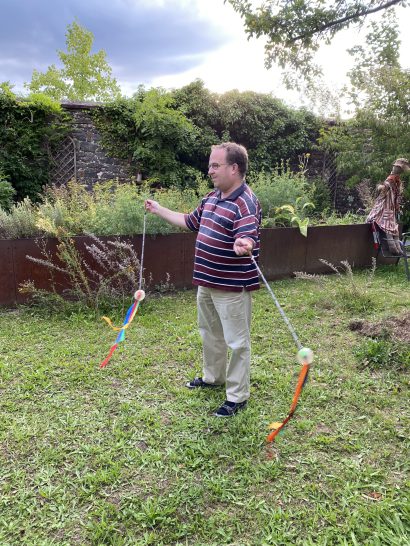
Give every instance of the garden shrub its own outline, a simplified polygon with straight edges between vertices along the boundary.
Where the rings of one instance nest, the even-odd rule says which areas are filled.
[[[112,180],[96,183],[91,191],[84,185],[73,180],[62,186],[48,186],[44,191],[41,202],[34,204],[28,198],[6,210],[0,208],[0,238],[34,237],[40,234],[55,236],[61,227],[68,235],[73,236],[93,233],[98,236],[109,235],[121,235],[130,236],[142,233],[144,222],[144,202],[148,197],[157,200],[165,207],[185,213],[195,209],[203,196],[211,190],[209,180],[196,172],[195,185],[184,189],[176,188],[155,188],[155,180],[149,180],[138,186],[132,182],[124,183]],[[306,179],[303,172],[294,173],[284,164],[271,174],[263,173],[249,177],[249,183],[261,202],[263,215],[262,227],[299,225],[306,228],[309,217],[315,210],[310,204],[313,186]],[[180,231],[180,229],[151,214],[145,215],[146,234],[165,234]],[[313,218],[315,223],[345,224],[363,222],[363,217],[350,214],[340,217],[335,214],[329,215],[329,222],[322,214],[322,218]]]
[[[263,227],[271,227],[277,225],[291,225],[287,215],[283,215],[277,216],[278,209],[285,205],[289,205],[296,209],[302,219],[306,217],[308,211],[304,205],[311,201],[312,187],[305,177],[304,170],[294,173],[286,163],[282,163],[279,167],[269,173],[263,172],[249,176],[249,183],[252,189],[257,196],[261,204],[263,216]]]
[[[320,215],[314,215],[312,219],[312,225],[342,225],[361,224],[365,223],[366,215],[350,212],[343,214],[333,211],[324,210]]]
[[[195,189],[189,188],[184,191],[176,188],[166,189],[150,189],[149,183],[139,187],[132,183],[120,183],[116,181],[109,181],[96,184],[91,192],[86,186],[72,180],[64,187],[51,186],[47,188],[41,203],[35,205],[28,199],[12,208],[9,213],[1,210],[0,219],[0,238],[17,238],[21,236],[33,236],[41,234],[56,236],[62,228],[68,236],[93,233],[99,236],[108,235],[123,235],[130,236],[142,233],[145,213],[144,202],[147,198],[154,198],[164,206],[182,212],[189,212],[197,207],[200,200],[209,190],[208,182],[198,175]],[[180,231],[177,227],[171,225],[155,215],[147,214],[145,220],[146,234],[162,234]]]
[[[309,180],[312,186],[311,193],[311,199],[315,206],[314,216],[318,216],[323,212],[326,216],[331,211],[332,207],[331,197],[329,185],[323,178],[316,177],[316,178]]]
[[[0,208],[0,238],[5,239],[15,239],[35,236],[40,234],[42,230],[37,227],[37,211],[35,206],[28,197],[22,201],[16,204],[11,206],[10,210],[6,211]]]
[[[198,151],[199,128],[189,121],[175,106],[173,96],[161,89],[152,89],[147,91],[142,87],[131,99],[120,99],[95,110],[92,114],[97,127],[102,135],[102,143],[108,154],[127,160],[134,170],[142,174],[143,178],[158,179],[162,187],[178,187],[182,189],[194,185],[198,171],[193,165],[191,160]]]

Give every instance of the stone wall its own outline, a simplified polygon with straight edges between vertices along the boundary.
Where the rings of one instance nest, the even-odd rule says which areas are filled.
[[[62,106],[71,116],[73,120],[73,130],[70,135],[73,142],[72,151],[68,148],[65,161],[75,161],[75,178],[80,182],[92,187],[96,182],[117,179],[121,181],[128,181],[137,175],[127,162],[117,158],[110,157],[101,145],[101,137],[93,121],[91,113],[92,109],[99,106],[95,104],[79,103],[63,103]],[[58,180],[55,175],[53,182],[57,183],[61,183],[62,179]],[[60,167],[64,170],[64,163]],[[72,154],[72,158],[67,156]],[[61,176],[64,177],[64,171]]]

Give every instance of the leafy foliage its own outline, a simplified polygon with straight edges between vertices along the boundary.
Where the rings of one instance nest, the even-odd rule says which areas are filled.
[[[196,208],[201,197],[209,191],[206,181],[199,178],[196,188],[183,190],[176,188],[151,190],[148,184],[139,187],[132,183],[120,183],[113,181],[96,184],[91,193],[85,185],[72,181],[65,186],[51,186],[47,188],[41,202],[35,205],[28,199],[12,206],[9,212],[0,209],[0,238],[11,238],[28,237],[43,234],[56,237],[63,230],[67,236],[71,236],[92,233],[99,235],[133,235],[142,233],[144,221],[144,201],[149,197],[155,197],[166,207],[183,212],[188,212]],[[146,232],[151,234],[168,233],[180,230],[153,215],[146,215]]]
[[[72,100],[83,101],[87,100],[104,101],[120,96],[120,90],[115,80],[111,75],[112,71],[106,60],[106,54],[104,50],[91,54],[94,38],[93,33],[75,21],[67,26],[66,39],[67,52],[58,51],[58,56],[64,68],[59,69],[52,64],[44,74],[34,69],[31,82],[25,85],[33,93],[41,92],[59,101],[66,100]]]
[[[280,67],[294,69],[306,79],[312,81],[320,72],[320,68],[313,63],[314,55],[322,43],[329,44],[337,33],[349,27],[354,24],[362,27],[369,15],[386,9],[394,5],[406,6],[407,2],[400,0],[350,0],[343,2],[324,2],[320,0],[268,0],[256,8],[250,0],[227,0],[244,20],[245,29],[249,36],[258,38],[262,36],[267,38],[265,49],[265,64],[269,69],[275,61]],[[292,78],[292,84],[298,83],[296,78]]]
[[[300,221],[305,220],[307,212],[307,205],[311,200],[312,187],[306,179],[303,165],[300,166],[300,170],[296,173],[291,170],[288,163],[283,163],[270,173],[262,172],[249,176],[249,183],[261,204],[263,216],[262,223],[262,227],[284,226],[288,226],[292,225],[292,217],[297,216]],[[289,207],[293,210],[294,214],[289,215]]]
[[[319,121],[314,115],[303,109],[295,110],[286,107],[282,102],[267,94],[233,91],[219,95],[208,91],[199,79],[183,88],[169,92],[159,89],[145,90],[142,86],[132,99],[119,99],[93,112],[94,118],[103,138],[103,144],[109,153],[125,159],[134,166],[135,171],[143,174],[143,178],[158,179],[158,185],[165,187],[177,186],[181,188],[195,186],[199,172],[206,174],[211,145],[221,141],[232,140],[247,146],[252,171],[257,172],[263,169],[270,170],[283,159],[289,159],[295,163],[299,154],[304,153],[311,148],[319,133]]]
[[[27,196],[36,201],[43,186],[47,184],[51,161],[50,153],[59,143],[69,130],[69,123],[67,115],[63,112],[59,104],[44,95],[34,95],[29,99],[19,99],[11,91],[9,87],[4,86],[0,88],[0,170],[2,174],[12,185],[16,192],[16,197],[19,201]]]
[[[289,221],[290,225],[297,226],[303,236],[307,237],[307,230],[310,220],[306,215],[306,209],[313,209],[314,207],[313,203],[310,202],[304,203],[301,207],[300,204],[302,197],[298,197],[296,200],[295,206],[288,205],[284,205],[278,208],[275,212],[275,219],[283,218]]]
[[[386,17],[379,24],[373,23],[367,37],[365,46],[355,47],[351,51],[355,58],[355,66],[350,73],[351,85],[349,92],[350,99],[356,110],[355,116],[346,122],[322,131],[321,143],[336,152],[339,171],[348,177],[348,183],[354,185],[364,180],[370,181],[374,189],[376,184],[385,179],[390,172],[393,161],[398,157],[405,156],[410,148],[410,134],[408,129],[410,121],[410,71],[402,69],[399,62],[399,40],[393,13],[386,13]],[[404,208],[404,223],[410,223],[410,212],[408,205]]]
[[[204,88],[204,83],[198,80],[174,92],[176,104],[192,122],[200,128],[199,152],[203,155],[197,160],[196,167],[206,170],[210,145],[218,141],[231,140],[240,143],[247,148],[252,172],[258,172],[264,170],[270,171],[282,161],[290,160],[296,164],[298,156],[310,150],[318,135],[320,123],[316,117],[305,109],[290,109],[280,100],[271,95],[249,91],[241,92],[234,90],[221,94],[211,93]]]
[[[144,222],[144,201],[148,198],[154,198],[168,208],[182,212],[190,212],[196,208],[201,198],[210,191],[209,182],[204,178],[198,175],[195,186],[183,189],[175,187],[167,188],[153,188],[149,179],[142,185],[112,181],[96,183],[91,191],[84,185],[73,180],[65,186],[47,186],[39,203],[33,204],[28,198],[12,206],[9,211],[0,208],[0,238],[14,238],[35,236],[39,234],[56,236],[62,228],[68,236],[94,233],[99,236],[104,235],[133,235],[142,233]],[[315,215],[314,198],[315,185],[306,180],[303,168],[297,173],[292,172],[287,164],[283,164],[271,173],[261,173],[250,176],[248,181],[260,200],[263,214],[262,227],[299,225],[304,230],[309,223],[308,214],[312,223],[333,224],[363,223],[363,216],[355,216],[351,214],[341,217],[322,212],[319,216]],[[180,230],[155,215],[147,215],[145,219],[146,232],[152,234],[165,234]]]
[[[152,180],[157,178],[161,186],[166,187],[174,186],[181,187],[188,187],[195,183],[198,173],[189,163],[189,159],[197,149],[197,139],[200,131],[178,110],[174,106],[172,96],[168,93],[160,89],[152,89],[148,91],[142,89],[131,100],[124,99],[106,106],[94,112],[94,119],[103,136],[103,143],[108,150],[115,155],[126,159],[135,166],[136,170]]]

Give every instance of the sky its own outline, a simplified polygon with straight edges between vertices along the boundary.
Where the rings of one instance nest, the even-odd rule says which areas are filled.
[[[305,103],[305,98],[298,93],[285,89],[281,82],[280,70],[274,67],[268,71],[264,66],[264,39],[247,39],[242,20],[229,3],[219,0],[0,0],[0,81],[11,81],[15,92],[24,93],[24,83],[31,80],[33,69],[43,72],[52,64],[60,66],[57,50],[66,50],[65,38],[66,26],[76,20],[94,34],[93,53],[104,48],[110,66],[123,94],[130,96],[141,84],[147,87],[179,88],[199,78],[209,90],[220,93],[233,89],[270,93],[292,106],[299,106]],[[346,81],[346,73],[353,63],[345,48],[350,47],[364,34],[349,30],[338,35],[331,46],[323,47],[318,56],[324,70],[325,82],[336,94]],[[410,51],[410,9],[399,8],[403,52]],[[407,58],[403,53],[404,66]]]

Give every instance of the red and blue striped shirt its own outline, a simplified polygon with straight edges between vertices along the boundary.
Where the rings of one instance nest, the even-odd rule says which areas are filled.
[[[258,273],[255,266],[248,256],[237,256],[233,248],[235,239],[245,237],[254,240],[253,256],[257,260],[259,255],[260,239],[261,208],[258,200],[247,184],[244,183],[226,198],[222,199],[220,190],[214,190],[204,197],[195,211],[185,215],[186,226],[192,231],[198,232],[195,248],[195,254],[193,284],[230,291],[254,290],[259,288],[259,282]]]

